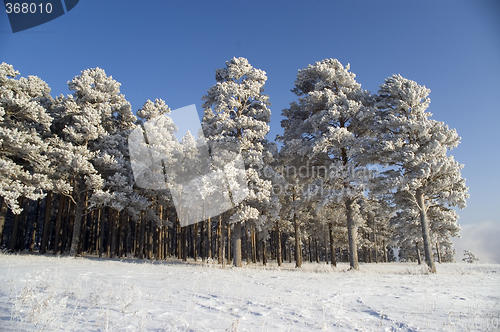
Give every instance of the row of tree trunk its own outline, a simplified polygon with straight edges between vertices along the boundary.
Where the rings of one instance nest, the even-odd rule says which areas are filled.
[[[183,260],[192,259],[217,259],[218,264],[226,265],[238,256],[248,263],[261,262],[266,265],[269,259],[274,260],[281,266],[283,261],[295,261],[297,268],[301,266],[303,256],[314,262],[330,262],[334,266],[338,260],[346,262],[349,258],[347,249],[335,248],[332,227],[329,228],[329,234],[322,239],[309,237],[300,241],[297,227],[293,234],[280,231],[278,225],[264,240],[260,239],[257,231],[249,224],[238,223],[233,225],[227,223],[227,214],[192,225],[181,227],[174,207],[157,206],[160,223],[149,220],[144,215],[137,221],[132,220],[127,214],[107,207],[91,211],[83,216],[83,221],[80,229],[75,231],[74,222],[77,208],[68,196],[48,194],[43,200],[33,201],[21,198],[22,214],[14,215],[1,200],[0,205],[0,237],[2,248],[12,252],[21,251],[61,254],[68,254],[72,248],[72,239],[75,233],[80,238],[79,245],[73,248],[80,255],[93,255],[111,257],[130,257],[163,260],[173,256]],[[369,250],[370,255],[363,254],[364,262],[377,262],[380,256],[382,261],[388,261],[385,246],[377,257],[377,250]],[[234,265],[241,266],[243,262],[233,261]],[[234,248],[241,248],[241,253],[234,252]],[[241,241],[241,245],[234,243],[230,240]]]

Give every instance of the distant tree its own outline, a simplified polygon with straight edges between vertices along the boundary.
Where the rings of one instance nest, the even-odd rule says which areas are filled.
[[[258,240],[263,243],[263,249],[266,249],[266,242],[270,233],[273,231],[276,237],[275,240],[276,259],[279,267],[282,265],[283,258],[282,237],[283,232],[288,230],[289,224],[289,220],[282,220],[280,214],[281,206],[281,192],[285,184],[285,180],[278,170],[280,165],[279,154],[276,143],[271,143],[264,139],[263,144],[264,148],[263,153],[263,163],[264,167],[260,169],[259,176],[263,179],[271,183],[270,200],[262,200],[261,209],[261,221],[257,223],[256,229]],[[257,248],[253,248],[253,252],[257,252]],[[263,255],[266,255],[266,251],[263,250]],[[264,265],[266,262],[266,258],[264,258]]]
[[[473,263],[479,261],[479,258],[473,253],[467,250],[464,250],[464,258],[461,260],[468,263]]]
[[[280,216],[283,226],[289,224],[293,234],[290,239],[294,244],[294,257],[297,269],[302,266],[302,241],[307,221],[303,212],[305,211],[307,203],[302,198],[303,188],[310,179],[300,176],[298,171],[302,164],[301,158],[293,153],[288,153],[292,150],[287,146],[289,142],[283,139],[284,145],[279,152],[277,170],[278,168],[282,179],[280,185],[276,188],[278,192],[281,205]]]
[[[457,222],[458,218],[458,214],[452,209],[443,205],[436,205],[428,209],[428,214],[430,222],[430,234],[431,232],[433,246],[435,246],[437,259],[439,263],[446,262],[455,262],[455,251],[453,247],[452,237],[458,237],[461,229]]]
[[[360,201],[360,210],[363,220],[360,230],[361,235],[360,240],[365,244],[363,248],[364,257],[364,261],[375,262],[383,261],[388,262],[387,251],[387,246],[393,245],[394,233],[394,228],[390,225],[390,221],[394,214],[394,209],[391,205],[388,195],[377,197],[370,194],[367,198]]]

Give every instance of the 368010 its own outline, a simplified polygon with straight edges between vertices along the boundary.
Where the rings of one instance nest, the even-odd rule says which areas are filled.
[[[45,13],[50,14],[52,11],[52,5],[50,2],[45,4],[45,6],[44,7],[43,3],[38,4],[34,3],[5,3],[7,15],[8,14],[14,13],[16,14],[20,13],[25,14],[29,14],[29,13],[33,14],[38,13],[42,14]]]

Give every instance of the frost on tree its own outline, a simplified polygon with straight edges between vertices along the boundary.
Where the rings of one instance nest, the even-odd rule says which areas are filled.
[[[381,261],[385,262],[389,262],[388,251],[388,246],[393,246],[394,242],[394,228],[390,223],[392,217],[394,217],[394,208],[390,203],[391,201],[389,195],[381,196],[376,196],[371,194],[366,198],[360,201],[360,211],[363,221],[359,229],[364,236],[360,238],[360,244],[363,250],[364,261],[375,262]]]
[[[36,200],[44,197],[42,190],[51,188],[51,183],[47,176],[49,169],[49,162],[46,154],[49,149],[48,142],[43,140],[44,136],[50,135],[51,118],[46,109],[51,108],[52,100],[50,93],[50,89],[46,83],[36,76],[23,77],[16,79],[19,74],[12,66],[1,62],[0,67],[0,196],[14,214],[19,214],[22,210],[19,200],[24,197],[32,200]]]
[[[136,183],[139,187],[149,189],[169,189],[182,227],[219,215],[241,202],[245,195],[244,165],[241,156],[237,151],[231,151],[227,148],[218,146],[212,146],[212,156],[210,155],[197,113],[194,104],[171,112],[167,110],[152,117],[153,113],[145,114],[144,110],[158,108],[162,102],[157,100],[154,107],[149,100],[140,115],[148,116],[148,120],[130,134],[129,139],[129,147]],[[188,130],[179,136],[177,123],[183,127],[188,127],[195,133],[196,137]],[[224,163],[220,161],[221,155],[227,156],[231,154],[230,158],[223,158]]]
[[[380,138],[374,148],[381,164],[392,166],[378,184],[380,190],[395,190],[394,199],[398,209],[409,211],[414,210],[418,212],[418,218],[415,222],[420,225],[424,252],[426,261],[431,271],[436,272],[432,248],[435,236],[431,234],[431,224],[428,220],[432,213],[436,213],[449,207],[455,207],[464,208],[468,195],[466,186],[460,172],[463,166],[454,160],[453,156],[448,156],[447,152],[458,145],[460,139],[455,130],[449,129],[447,125],[429,118],[432,114],[426,111],[430,102],[428,95],[430,90],[398,75],[388,78],[380,87],[378,99],[376,105],[379,111],[373,128],[380,133]],[[444,222],[452,225],[449,232],[453,234],[458,215],[451,213],[445,214],[441,213],[439,218],[443,218]]]
[[[264,71],[253,68],[245,58],[234,58],[226,62],[226,68],[216,69],[216,84],[209,89],[204,97],[204,106],[203,130],[209,142],[209,147],[211,151],[220,147],[232,146],[232,150],[218,149],[221,153],[217,158],[223,163],[227,163],[235,153],[241,153],[245,169],[245,176],[248,192],[244,200],[231,211],[230,223],[234,224],[234,262],[235,266],[241,266],[241,223],[250,221],[257,225],[263,221],[259,207],[269,201],[271,190],[271,182],[262,178],[258,171],[264,167],[263,155],[265,136],[268,132],[271,113],[269,106],[268,96],[263,94],[263,88],[267,77]]]
[[[125,164],[123,153],[126,149],[125,139],[122,135],[123,131],[133,128],[136,118],[131,111],[130,104],[120,92],[120,84],[111,77],[106,75],[105,71],[99,68],[87,69],[68,83],[69,89],[74,92],[66,97],[58,97],[54,109],[54,124],[53,129],[64,142],[66,149],[60,148],[62,155],[67,152],[68,166],[67,173],[70,181],[73,185],[73,192],[72,199],[75,205],[75,218],[70,253],[73,257],[78,253],[82,220],[87,208],[84,201],[91,200],[93,205],[106,205],[111,202],[113,208],[120,211],[124,206],[123,193],[111,193],[110,188],[119,186],[123,188],[127,187]],[[99,197],[104,201],[98,202]],[[106,185],[108,190],[105,195]],[[97,196],[92,198],[93,193]],[[115,200],[109,195],[114,196]]]
[[[290,104],[290,108],[282,110],[285,118],[282,122],[284,133],[281,139],[285,145],[288,155],[298,155],[301,159],[302,165],[310,168],[310,180],[316,183],[315,193],[321,193],[323,204],[342,204],[345,208],[348,232],[350,265],[354,269],[358,269],[357,244],[357,199],[363,197],[366,184],[370,173],[366,165],[372,162],[371,155],[367,149],[371,138],[368,124],[373,110],[369,107],[370,97],[355,80],[355,75],[349,71],[349,66],[344,67],[337,59],[327,59],[299,70],[293,91],[299,97],[298,101]],[[312,178],[312,167],[323,168],[323,179]]]
[[[281,242],[281,234],[289,230],[289,220],[280,218],[282,192],[282,188],[284,188],[285,182],[284,178],[277,170],[280,164],[279,155],[276,143],[271,143],[266,140],[262,142],[264,146],[263,155],[264,168],[261,169],[259,173],[263,180],[270,181],[272,190],[269,200],[263,201],[259,208],[261,212],[260,220],[252,226],[257,234],[258,239],[262,242],[262,247],[263,263],[265,266],[267,262],[266,251],[266,243],[270,233],[274,230],[276,237],[276,258],[278,266],[282,266],[283,254],[283,250]],[[256,256],[252,259],[256,262]]]
[[[463,261],[471,264],[475,262],[479,261],[479,259],[475,254],[470,251],[466,250],[464,250],[464,254],[463,252],[464,258],[461,260]]]

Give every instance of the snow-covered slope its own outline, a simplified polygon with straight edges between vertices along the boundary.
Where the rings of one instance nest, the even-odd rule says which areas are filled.
[[[462,264],[440,264],[436,275],[428,274],[425,267],[405,263],[375,264],[362,264],[359,272],[347,271],[348,265],[341,264],[336,268],[321,264],[304,264],[304,269],[294,269],[292,263],[281,268],[252,265],[241,268],[220,268],[217,264],[203,263],[157,262],[87,258],[67,258],[21,255],[0,255],[0,331],[261,331],[308,331],[312,330],[343,331],[498,331],[500,327],[500,265]]]

